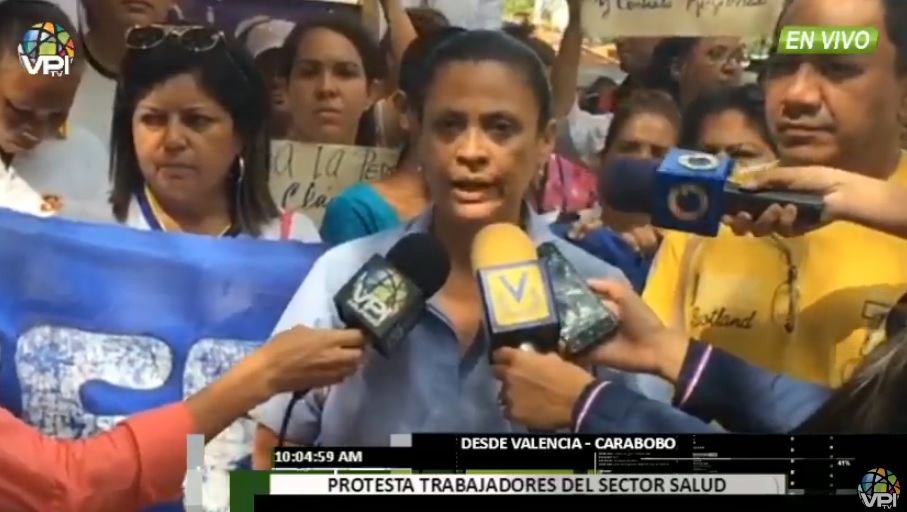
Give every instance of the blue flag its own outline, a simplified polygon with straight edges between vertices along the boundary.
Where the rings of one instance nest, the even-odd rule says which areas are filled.
[[[320,244],[262,241],[249,238],[224,239],[134,230],[118,226],[92,225],[57,219],[41,219],[2,210],[0,214],[0,405],[48,435],[61,438],[82,438],[105,430],[131,414],[184,399],[217,379],[240,359],[266,341],[284,309],[323,248]],[[206,447],[205,507],[207,511],[229,511],[229,480],[226,472],[249,458],[253,428],[251,421],[239,420]],[[184,511],[182,504],[155,507],[155,511]]]

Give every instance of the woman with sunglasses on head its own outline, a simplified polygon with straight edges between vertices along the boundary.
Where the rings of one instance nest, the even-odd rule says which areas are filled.
[[[104,218],[108,179],[106,174],[107,154],[103,143],[90,133],[78,127],[71,127],[63,139],[61,133],[85,68],[79,41],[63,34],[75,34],[73,26],[64,12],[54,3],[37,0],[7,0],[0,3],[0,206],[32,214],[44,216],[55,214],[78,219]],[[23,44],[23,37],[41,37],[46,29],[59,36],[69,55],[68,71],[58,77],[39,72],[31,74],[20,61],[18,50]],[[30,64],[40,66],[41,62],[35,59]]]
[[[318,240],[317,230],[308,218],[298,213],[281,215],[270,194],[268,185],[270,152],[268,132],[269,128],[270,97],[268,88],[248,54],[212,27],[199,25],[154,25],[134,28],[127,33],[128,51],[124,60],[114,108],[112,156],[113,191],[110,198],[116,220],[139,229],[186,232],[214,236],[250,236],[274,239]]]

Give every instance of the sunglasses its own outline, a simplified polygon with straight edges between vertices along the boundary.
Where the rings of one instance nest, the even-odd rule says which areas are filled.
[[[151,25],[136,26],[129,29],[126,34],[126,47],[133,50],[148,50],[158,46],[170,38],[184,49],[194,52],[206,52],[213,49],[225,41],[224,33],[219,30],[210,27],[198,25],[174,25],[155,24]]]

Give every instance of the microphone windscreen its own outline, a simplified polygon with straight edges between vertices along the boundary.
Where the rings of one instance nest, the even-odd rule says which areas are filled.
[[[490,224],[478,232],[474,240],[471,250],[471,260],[473,268],[477,270],[507,264],[537,260],[536,247],[527,234],[516,225],[507,223]]]
[[[389,251],[386,256],[387,261],[421,291],[423,296],[427,299],[437,293],[447,280],[451,267],[450,258],[443,246],[435,237],[425,233],[412,233],[401,238]]]
[[[617,211],[629,213],[650,213],[653,202],[654,186],[656,170],[660,164],[659,160],[624,158],[614,158],[605,163],[598,174],[599,184],[599,195],[607,206]]]

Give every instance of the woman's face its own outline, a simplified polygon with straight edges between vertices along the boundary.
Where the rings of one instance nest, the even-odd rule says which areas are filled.
[[[419,148],[427,180],[438,214],[464,222],[481,224],[514,221],[519,214],[522,202],[533,178],[548,159],[553,148],[554,134],[553,123],[541,131],[537,128],[540,114],[539,102],[523,72],[507,64],[494,61],[451,62],[437,70],[428,90],[421,120],[413,119],[411,124],[419,134]]]
[[[329,29],[315,28],[306,33],[299,41],[288,82],[288,101],[293,132],[296,137],[306,142],[354,144],[360,118],[372,106],[377,86],[368,80],[361,56],[351,41],[344,36]]]
[[[642,112],[630,118],[624,125],[604,155],[605,159],[621,157],[648,159],[662,159],[670,149],[678,143],[678,130],[670,120],[663,116],[655,113]]]
[[[743,113],[737,110],[728,110],[723,112],[708,116],[703,121],[700,133],[699,147],[704,151],[714,154],[723,153],[744,165],[755,165],[776,160],[776,155],[761,133]]]
[[[604,162],[614,158],[662,159],[672,147],[677,145],[679,137],[678,128],[665,116],[650,112],[640,112],[629,119],[621,128],[612,144],[603,155]],[[617,229],[627,229],[647,225],[651,222],[648,215],[617,212],[606,209],[608,224]]]
[[[0,150],[9,155],[32,149],[44,139],[56,136],[67,117],[69,110],[73,103],[80,80],[82,66],[73,66],[69,75],[59,76],[30,75],[16,59],[15,54],[2,54],[0,58]],[[6,53],[6,49],[0,49],[0,53]]]
[[[683,62],[679,64],[676,72],[682,95],[687,102],[703,94],[720,87],[735,86],[741,84],[746,56],[745,46],[740,38],[732,37],[707,37],[699,40],[693,47]]]
[[[201,88],[193,74],[182,74],[169,79],[151,90],[136,106],[132,122],[135,153],[144,179],[156,196],[181,203],[196,201],[224,191],[232,177],[230,173],[240,154],[241,143],[235,132],[231,114]]]

